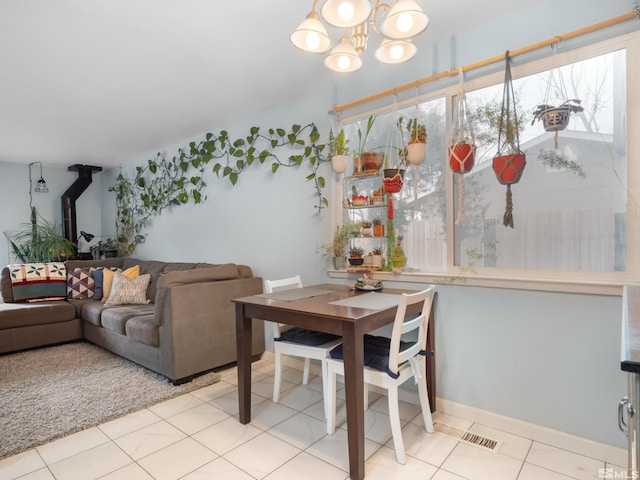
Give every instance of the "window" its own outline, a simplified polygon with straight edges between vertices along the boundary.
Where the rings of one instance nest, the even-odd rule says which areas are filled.
[[[465,84],[467,100],[474,122],[477,147],[475,166],[463,176],[463,182],[448,168],[447,135],[453,127],[448,124],[458,87],[429,92],[410,104],[392,105],[385,110],[375,112],[375,122],[365,145],[361,145],[369,113],[343,122],[352,151],[375,149],[385,151],[390,166],[396,165],[401,138],[398,121],[417,116],[426,125],[428,134],[427,160],[418,167],[408,166],[402,191],[393,195],[396,233],[403,236],[402,245],[409,260],[401,280],[412,281],[413,275],[419,282],[432,275],[445,280],[486,278],[573,284],[591,282],[611,286],[624,283],[638,273],[630,266],[640,263],[634,250],[627,250],[628,232],[638,231],[636,190],[639,179],[627,179],[627,68],[639,69],[630,51],[635,51],[637,34],[512,68],[518,113],[521,117],[520,145],[527,162],[520,181],[512,186],[514,228],[502,225],[506,205],[506,186],[499,183],[492,167],[497,148],[497,134],[492,117],[501,110],[503,73],[474,79]],[[545,131],[542,121],[534,120],[534,112],[540,104],[558,105],[568,99],[579,99],[584,110],[572,113],[567,128],[556,133]],[[466,222],[455,223],[463,201]],[[634,168],[628,175],[640,175]]]

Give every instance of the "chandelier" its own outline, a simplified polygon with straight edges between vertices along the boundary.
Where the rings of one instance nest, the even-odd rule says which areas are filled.
[[[323,54],[329,52],[324,61],[326,67],[337,72],[351,72],[359,70],[362,65],[361,54],[366,50],[369,33],[369,23],[375,31],[384,37],[375,53],[376,58],[383,63],[395,64],[407,61],[415,55],[417,48],[410,39],[422,33],[429,25],[430,19],[414,0],[398,0],[393,7],[378,0],[372,5],[371,0],[326,0],[322,6],[319,15],[316,10],[318,0],[314,0],[312,10],[294,32],[289,37],[294,46],[305,52]],[[344,29],[343,37],[333,48],[323,21],[333,27]]]

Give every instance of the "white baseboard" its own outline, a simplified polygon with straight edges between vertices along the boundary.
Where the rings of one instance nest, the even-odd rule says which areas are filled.
[[[516,435],[531,439],[549,445],[618,466],[625,466],[627,462],[627,453],[626,449],[597,442],[553,429],[463,404],[436,397],[436,411],[472,421]],[[399,394],[400,399],[415,404],[419,404],[416,389],[401,388]],[[283,356],[283,363],[286,367],[303,369],[303,360],[286,356]],[[317,375],[321,374],[319,362],[311,362],[310,371]],[[263,356],[264,360],[274,361],[273,352],[266,351]],[[377,389],[371,388],[372,392]],[[381,389],[380,393],[384,393]]]
[[[516,435],[531,439],[549,445],[612,464],[618,466],[625,466],[627,462],[627,453],[625,449],[594,441],[539,425],[527,422],[470,406],[437,397],[436,402],[436,410],[442,413],[470,420]]]

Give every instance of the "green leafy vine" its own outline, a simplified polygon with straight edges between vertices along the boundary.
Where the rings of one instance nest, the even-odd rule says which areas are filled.
[[[200,142],[190,142],[188,149],[178,149],[178,154],[170,158],[159,152],[155,159],[148,160],[145,166],[136,166],[136,175],[132,180],[120,176],[116,185],[108,189],[116,194],[117,217],[116,222],[118,250],[121,255],[131,254],[137,246],[145,241],[146,235],[143,230],[153,216],[160,215],[165,208],[191,203],[198,204],[206,200],[204,177],[210,165],[218,178],[227,179],[234,187],[243,171],[255,164],[270,164],[272,173],[276,173],[282,167],[298,167],[307,161],[313,170],[305,177],[307,181],[313,181],[318,201],[316,207],[320,212],[329,202],[322,192],[327,181],[317,173],[321,163],[331,160],[322,154],[327,145],[318,143],[320,136],[316,126],[312,123],[303,127],[295,124],[288,130],[281,128],[270,128],[263,134],[259,127],[251,127],[248,135],[233,140],[225,129],[216,134],[208,132]],[[275,153],[284,148],[296,150],[284,160]]]

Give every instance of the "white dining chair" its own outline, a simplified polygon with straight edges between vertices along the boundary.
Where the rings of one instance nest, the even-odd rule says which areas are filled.
[[[427,329],[435,291],[435,287],[432,285],[425,290],[411,294],[402,294],[392,329],[391,338],[365,335],[364,342],[365,363],[364,372],[365,391],[370,384],[387,390],[390,421],[397,461],[403,465],[406,461],[399,414],[398,387],[410,378],[415,378],[418,386],[418,393],[426,431],[433,434],[433,425],[426,383],[426,363]],[[342,359],[342,350],[340,346],[331,350],[327,363],[327,374],[325,386],[327,401],[327,433],[331,435],[335,432],[336,422],[336,375],[344,375],[344,365]],[[419,303],[423,304],[419,315],[406,315],[407,307]],[[417,341],[402,341],[401,336],[418,329]]]
[[[282,369],[282,355],[287,355],[304,358],[303,385],[308,385],[310,361],[312,359],[320,361],[322,374],[323,399],[325,416],[327,411],[325,379],[326,381],[326,362],[329,351],[341,342],[340,336],[314,331],[298,327],[291,327],[285,324],[274,322],[270,322],[273,324],[275,368],[273,395],[273,402],[278,403],[281,389]],[[297,275],[292,277],[276,280],[264,280],[264,288],[266,294],[293,288],[303,288],[301,277]]]

